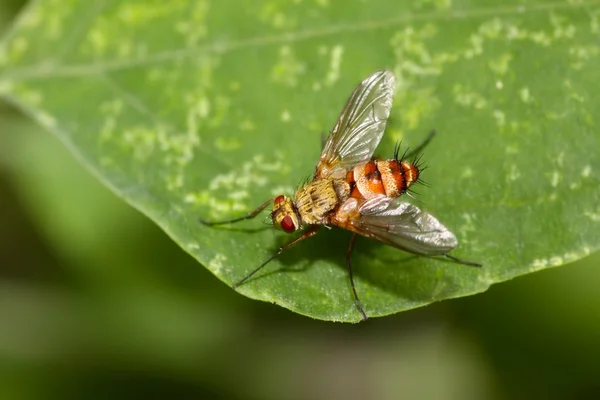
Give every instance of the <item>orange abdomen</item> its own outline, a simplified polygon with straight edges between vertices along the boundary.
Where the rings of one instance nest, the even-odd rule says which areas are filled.
[[[351,197],[369,199],[382,194],[393,198],[397,197],[406,192],[409,187],[418,180],[419,174],[419,169],[414,165],[404,161],[393,160],[373,160],[356,166],[347,173],[346,181],[352,186]]]

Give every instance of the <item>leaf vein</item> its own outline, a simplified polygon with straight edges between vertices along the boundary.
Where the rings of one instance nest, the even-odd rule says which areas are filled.
[[[118,60],[66,66],[56,66],[43,62],[36,66],[24,67],[18,70],[9,72],[3,80],[40,79],[59,76],[84,76],[113,71],[131,69],[189,58],[193,58],[203,54],[216,53],[222,54],[248,48],[282,44],[287,44],[345,33],[355,33],[388,28],[399,25],[417,21],[452,20],[519,14],[523,15],[538,12],[566,9],[583,8],[600,4],[600,0],[591,0],[574,4],[562,1],[528,6],[507,6],[483,8],[468,10],[454,10],[447,12],[432,12],[417,14],[407,14],[397,17],[376,21],[366,21],[359,23],[333,25],[325,28],[309,29],[267,36],[262,36],[241,40],[232,41],[228,43],[214,42],[203,46],[182,48],[169,50],[133,59]]]

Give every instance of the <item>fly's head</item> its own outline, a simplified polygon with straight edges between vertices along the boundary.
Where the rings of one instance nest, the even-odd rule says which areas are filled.
[[[285,196],[281,195],[275,198],[273,208],[271,214],[272,220],[275,227],[288,233],[292,233],[300,228],[301,220],[291,199]]]

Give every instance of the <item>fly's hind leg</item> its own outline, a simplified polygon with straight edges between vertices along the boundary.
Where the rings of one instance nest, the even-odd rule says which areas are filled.
[[[368,317],[363,308],[358,296],[355,286],[354,282],[353,275],[350,258],[356,236],[354,232],[350,241],[349,246],[346,253],[346,264],[348,269],[350,282],[356,306],[362,315],[362,321],[367,320]]]
[[[446,254],[443,256],[457,263],[462,264],[468,266],[477,267],[481,267],[484,265],[483,264],[475,262],[464,260],[453,256],[448,254]]]
[[[438,133],[434,130],[432,130],[424,140],[415,148],[411,150],[406,152],[402,157],[402,159],[408,159],[413,158],[421,152],[431,141],[435,136]]]

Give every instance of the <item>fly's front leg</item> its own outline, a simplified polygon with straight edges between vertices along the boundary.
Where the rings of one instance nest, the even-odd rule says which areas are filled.
[[[199,218],[198,221],[203,224],[209,226],[221,225],[226,224],[238,222],[244,220],[251,219],[255,217],[267,207],[274,199],[270,199],[258,207],[258,208],[247,215],[237,218],[229,220],[221,221],[209,221]]]
[[[301,241],[313,236],[317,233],[320,226],[318,225],[311,225],[301,236],[297,238],[286,244],[278,249],[278,251],[265,261],[262,264],[236,283],[232,285],[233,290],[234,289],[246,282],[250,278],[261,269],[278,256],[283,252]]]

